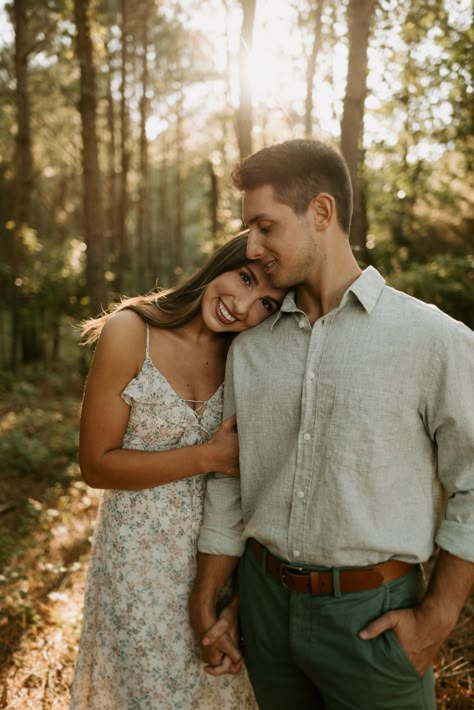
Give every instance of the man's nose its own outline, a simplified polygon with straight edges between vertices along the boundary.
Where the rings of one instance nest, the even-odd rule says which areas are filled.
[[[249,230],[247,245],[247,257],[250,259],[258,259],[263,255],[264,251],[263,247],[260,241],[260,236],[257,227]]]

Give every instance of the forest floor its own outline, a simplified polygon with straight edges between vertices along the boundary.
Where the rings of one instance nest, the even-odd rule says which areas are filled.
[[[99,494],[82,483],[77,463],[77,431],[81,383],[62,373],[52,372],[47,377],[33,378],[19,385],[10,382],[0,398],[0,709],[23,710],[67,710],[69,702],[69,693],[79,636],[86,569]],[[438,693],[438,710],[473,710],[474,703],[474,598],[473,594],[448,641],[442,648],[435,665]]]

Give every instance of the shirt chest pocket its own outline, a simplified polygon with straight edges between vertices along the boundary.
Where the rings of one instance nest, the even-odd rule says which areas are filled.
[[[403,401],[400,394],[387,391],[370,392],[349,388],[336,388],[333,401],[327,440],[326,457],[338,465],[358,472],[367,471],[375,467],[384,468],[386,463],[394,464],[393,459],[397,457],[397,450],[404,445]]]

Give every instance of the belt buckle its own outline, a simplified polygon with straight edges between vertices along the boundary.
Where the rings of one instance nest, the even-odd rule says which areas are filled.
[[[305,567],[300,567],[293,565],[282,563],[280,563],[280,579],[281,583],[285,589],[288,589],[286,581],[286,571],[296,575],[299,575],[307,571],[303,568]]]

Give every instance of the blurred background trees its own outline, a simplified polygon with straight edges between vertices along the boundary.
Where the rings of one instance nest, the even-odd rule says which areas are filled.
[[[305,0],[290,2],[275,0],[13,0],[1,9],[0,89],[0,370],[17,370],[27,363],[47,363],[61,356],[61,324],[93,314],[120,297],[171,284],[201,263],[207,252],[240,228],[240,198],[229,187],[229,173],[240,157],[269,143],[306,135],[332,141],[346,155],[354,181],[356,210],[351,239],[360,264],[375,264],[391,284],[435,304],[474,328],[473,188],[474,120],[472,3],[467,0]]]

